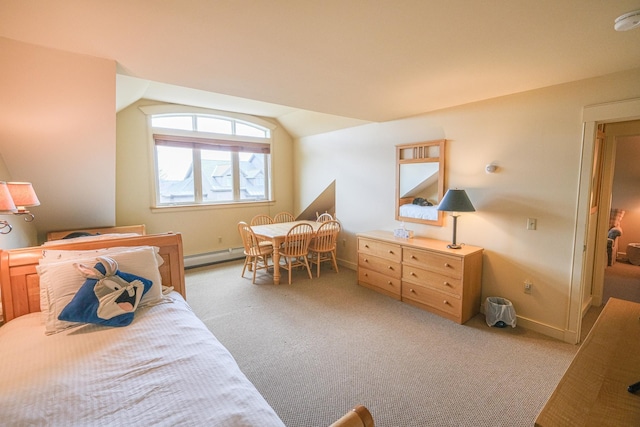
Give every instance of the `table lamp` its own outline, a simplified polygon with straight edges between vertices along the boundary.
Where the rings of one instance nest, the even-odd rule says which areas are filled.
[[[475,210],[465,191],[461,189],[449,189],[438,206],[438,210],[442,211],[451,212],[451,216],[453,217],[453,239],[451,244],[447,245],[448,248],[453,249],[460,249],[461,245],[456,244],[457,222],[458,217],[457,212],[474,212]]]

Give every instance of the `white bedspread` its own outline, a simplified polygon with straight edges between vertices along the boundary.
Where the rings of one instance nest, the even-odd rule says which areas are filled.
[[[421,219],[432,220],[438,220],[438,206],[423,206],[412,204],[405,204],[400,206],[399,216],[404,217]]]
[[[167,303],[140,309],[131,325],[121,328],[82,326],[46,337],[39,312],[12,320],[0,328],[0,422],[4,425],[105,426],[284,426],[281,420],[240,370],[232,356],[193,313],[179,294],[172,292]]]

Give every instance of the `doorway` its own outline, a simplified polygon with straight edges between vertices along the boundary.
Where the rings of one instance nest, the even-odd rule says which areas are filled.
[[[602,300],[605,304],[610,296],[640,303],[640,268],[635,252],[635,247],[630,261],[627,252],[629,243],[638,243],[640,239],[640,193],[637,188],[640,183],[640,169],[638,165],[640,161],[640,120],[615,123],[606,126],[615,138],[615,151],[612,182],[610,196],[611,208],[616,210],[619,216],[623,212],[619,222],[610,237],[614,238],[618,233],[623,233],[614,240],[612,258],[604,270]]]
[[[576,214],[576,227],[574,237],[574,246],[571,279],[571,289],[565,341],[576,343],[580,342],[583,317],[591,305],[601,305],[597,300],[597,294],[602,295],[603,280],[606,263],[606,251],[593,250],[602,244],[597,236],[605,235],[608,221],[597,221],[598,217],[608,219],[608,209],[603,213],[602,208],[594,219],[591,214],[592,208],[591,202],[592,176],[598,125],[603,124],[613,124],[640,120],[640,99],[622,101],[585,107],[583,111],[583,119],[584,129],[582,145],[582,158],[580,172],[580,183],[578,193],[578,204]],[[606,202],[599,205],[610,207],[611,194],[609,189],[609,193],[600,193]],[[594,226],[593,220],[598,222],[598,233],[588,233],[589,228]],[[603,173],[603,178],[608,175]]]
[[[584,328],[590,328],[594,316],[586,316],[591,306],[601,308],[603,301],[605,269],[607,268],[606,241],[609,225],[609,214],[612,204],[623,202],[613,199],[613,190],[614,170],[616,166],[616,150],[618,142],[635,135],[640,140],[640,99],[584,108],[585,130],[583,141],[583,154],[579,200],[574,257],[574,273],[578,275],[580,283],[576,292],[572,292],[569,328],[575,323],[578,334],[575,338],[579,339],[584,317]],[[593,172],[594,160],[598,154],[597,145],[597,130],[602,124],[606,124],[606,139],[604,145],[603,172],[598,183],[586,180]],[[591,207],[591,188],[600,186],[601,207],[595,216]],[[584,243],[580,249],[580,223],[584,228]],[[593,228],[597,226],[597,232],[589,233]],[[630,230],[629,234],[635,233]]]

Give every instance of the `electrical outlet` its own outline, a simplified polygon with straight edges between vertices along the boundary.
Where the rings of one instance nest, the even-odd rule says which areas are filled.
[[[222,243],[222,237],[220,236],[218,236],[218,243]]]
[[[528,218],[527,221],[527,230],[536,230],[537,228],[537,219],[535,218]]]
[[[524,293],[527,294],[531,294],[532,292],[533,283],[531,281],[527,280],[524,283]]]

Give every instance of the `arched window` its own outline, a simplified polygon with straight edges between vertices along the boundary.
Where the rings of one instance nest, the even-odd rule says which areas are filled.
[[[271,153],[273,124],[254,117],[235,114],[173,111],[165,111],[171,106],[146,106],[141,108],[149,117],[149,127],[153,142],[155,169],[155,206],[159,207],[264,201],[271,200]]]

